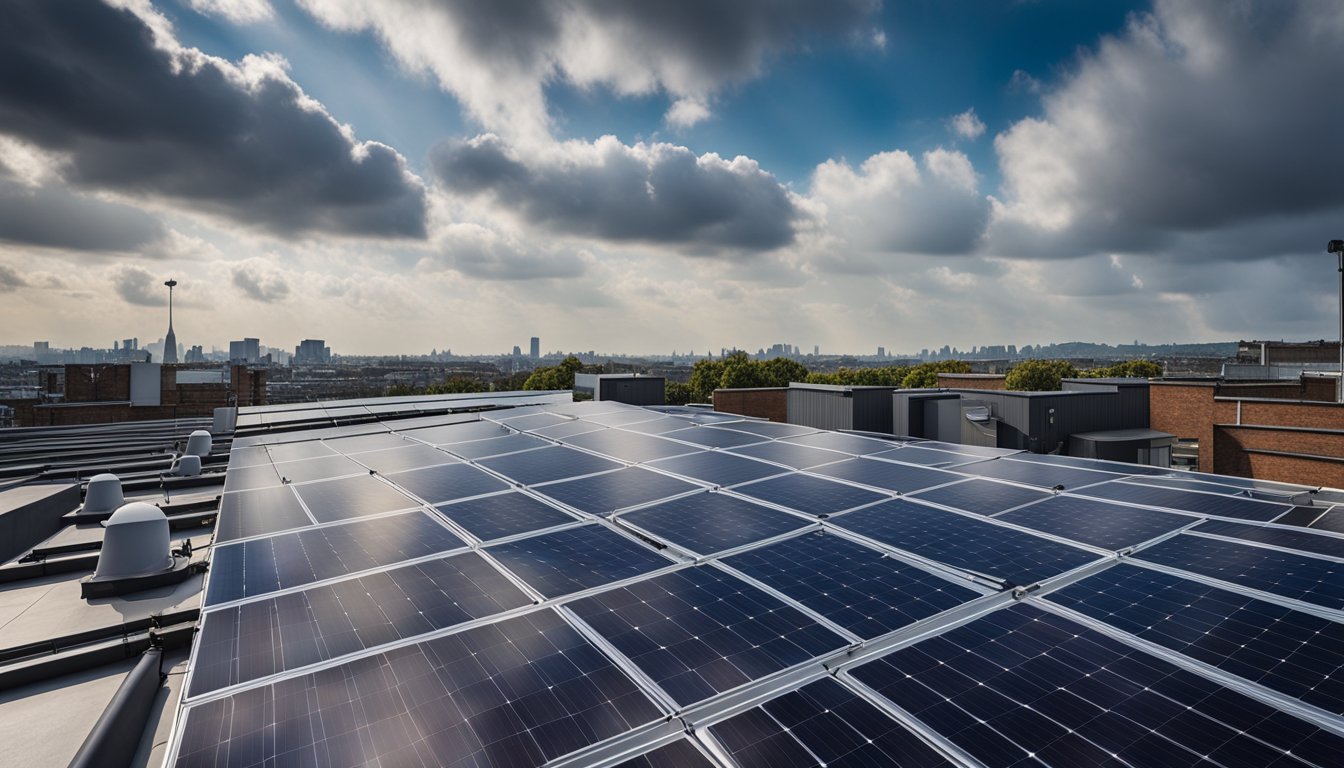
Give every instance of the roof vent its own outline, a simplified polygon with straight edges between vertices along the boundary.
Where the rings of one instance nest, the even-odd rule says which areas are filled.
[[[106,528],[94,575],[81,581],[81,596],[85,598],[118,595],[182,581],[193,572],[189,567],[190,557],[175,557],[171,551],[168,520],[162,510],[145,502],[130,502],[119,507],[103,524]]]
[[[89,481],[83,506],[79,513],[83,515],[104,515],[112,513],[125,503],[121,482],[115,474],[103,473],[95,476]]]
[[[168,474],[173,476],[182,477],[195,477],[200,475],[202,471],[201,457],[189,454],[181,457],[174,462]]]
[[[207,430],[195,430],[189,436],[185,452],[187,456],[207,457],[210,455],[212,446],[211,435]]]
[[[987,406],[972,406],[964,409],[964,415],[967,420],[974,423],[989,423],[992,419],[992,414],[991,409]]]

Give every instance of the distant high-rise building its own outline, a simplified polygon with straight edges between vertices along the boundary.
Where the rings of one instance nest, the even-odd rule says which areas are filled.
[[[512,350],[512,357],[521,357],[521,348],[517,345],[515,345]]]
[[[886,358],[886,348],[880,345],[877,349],[877,357],[882,358]]]
[[[162,363],[178,363],[178,346],[172,322],[172,296],[173,288],[177,285],[177,281],[170,279],[163,284],[169,289],[169,325],[167,334],[165,338],[162,359]]]
[[[535,336],[530,338],[530,357],[534,360],[539,359],[540,355],[540,338]]]
[[[229,358],[231,363],[243,363],[248,364],[261,362],[259,338],[245,338],[237,341],[230,341]]]
[[[330,349],[325,345],[325,340],[313,339],[304,339],[295,349],[292,364],[297,365],[307,365],[328,364],[330,360]]]

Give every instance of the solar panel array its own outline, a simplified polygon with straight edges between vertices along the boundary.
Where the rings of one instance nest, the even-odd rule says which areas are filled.
[[[1331,509],[1304,504],[1304,489],[1260,486],[1123,465],[838,433],[714,414],[597,403],[565,403],[257,435],[235,442],[211,555],[202,620],[168,754],[175,765],[747,766],[842,765],[1334,765],[1344,751],[1344,535],[1318,523]]]

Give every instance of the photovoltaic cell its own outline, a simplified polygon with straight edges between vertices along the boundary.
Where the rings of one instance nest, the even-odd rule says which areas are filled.
[[[545,447],[553,445],[553,443],[530,434],[515,433],[510,435],[479,440],[450,444],[443,448],[460,457],[471,460]]]
[[[1030,506],[998,515],[996,519],[1056,535],[1071,540],[1113,550],[1120,550],[1148,541],[1196,522],[1197,518],[1172,513],[1114,505],[1071,496],[1057,496]]]
[[[456,458],[445,452],[426,446],[413,443],[403,447],[357,454],[354,458],[363,465],[383,474],[456,462]]]
[[[510,492],[436,506],[439,513],[452,520],[483,541],[534,531],[574,522],[576,518],[525,494],[517,492]]]
[[[784,438],[802,435],[819,431],[814,428],[797,425],[758,420],[742,420],[721,424],[722,427],[770,438]]]
[[[1225,581],[1229,583],[1337,609],[1344,608],[1344,564],[1272,549],[1187,534],[1183,534],[1134,553],[1134,557],[1155,563]]]
[[[1088,496],[1210,515],[1264,521],[1269,521],[1290,510],[1290,506],[1224,495],[1203,493],[1124,482],[1110,482],[1084,489],[1078,492]]]
[[[620,468],[621,464],[567,447],[554,446],[520,453],[481,460],[481,464],[523,485],[530,485],[580,476]]]
[[[432,467],[387,475],[389,481],[431,504],[501,491],[509,487],[507,483],[480,469],[466,464],[456,463],[443,466]]]
[[[269,488],[223,493],[221,498],[214,539],[219,542],[271,533],[311,525],[312,521],[305,512],[289,486],[277,486]]]
[[[653,436],[617,429],[609,429],[562,438],[565,443],[599,453],[619,460],[638,463],[690,453],[697,449],[690,446]]]
[[[684,429],[692,425],[687,419],[666,417],[643,422],[621,425],[618,429],[653,435],[661,435],[673,431]]]
[[[1344,538],[1318,534],[1304,531],[1219,520],[1210,520],[1196,526],[1193,530],[1197,532],[1253,541],[1271,545],[1339,558],[1344,558]]]
[[[638,467],[629,467],[612,472],[536,487],[535,492],[545,495],[580,511],[601,516],[609,514],[617,510],[697,490],[702,487],[669,476]]]
[[[667,438],[679,440],[704,447],[715,448],[727,448],[759,443],[769,439],[760,435],[706,426],[694,426],[662,434]]]
[[[566,417],[551,413],[543,412],[536,412],[531,414],[501,419],[510,428],[525,432],[572,421]]]
[[[618,764],[613,768],[715,768],[716,764],[712,762],[687,738],[683,738],[651,751]]]
[[[704,482],[725,487],[780,474],[790,471],[785,468],[719,451],[705,451],[653,462],[649,466]]]
[[[978,478],[972,478],[965,481],[912,494],[912,497],[949,507],[982,515],[994,515],[1005,510],[1050,498],[1049,492]]]
[[[902,493],[909,493],[962,479],[962,475],[926,467],[910,466],[884,461],[859,458],[815,468],[810,471],[814,473]]]
[[[847,459],[848,455],[832,451],[780,442],[770,442],[756,445],[742,446],[731,449],[733,453],[761,459],[797,469],[806,469]]]
[[[233,446],[229,452],[228,466],[231,470],[238,468],[272,464],[272,460],[266,449],[261,446]]]
[[[491,546],[486,550],[522,580],[548,598],[557,597],[633,577],[670,565],[672,561],[660,556],[653,551],[602,526],[595,524],[536,536]]]
[[[1128,475],[1142,475],[1161,476],[1171,474],[1172,470],[1154,466],[1066,456],[1020,452],[1013,454],[1013,460],[1031,463],[1065,466],[1105,471]]]
[[[725,558],[724,563],[794,599],[859,636],[871,639],[979,597],[979,593],[851,541],[829,534],[819,532],[806,534]]]
[[[320,522],[331,522],[387,512],[416,506],[417,502],[399,492],[386,483],[366,474],[357,476],[293,486],[314,517]]]
[[[468,553],[370,574],[207,613],[199,636],[189,696],[197,695],[383,645],[532,603],[529,597],[478,554]]]
[[[266,450],[271,457],[271,461],[277,463],[336,455],[336,451],[305,433],[298,433],[310,439],[299,438],[296,442],[286,442],[269,445]]]
[[[1311,528],[1339,533],[1344,533],[1344,507],[1336,506],[1319,517],[1311,524]]]
[[[366,468],[343,456],[328,456],[318,458],[287,462],[274,465],[276,471],[283,480],[290,483],[298,483],[328,479],[367,472]]]
[[[215,765],[253,765],[275,755],[276,765],[442,765],[460,768],[483,766],[535,766],[664,716],[619,669],[552,611],[546,610],[407,646],[200,704],[187,710],[176,764],[180,766]]]
[[[407,436],[434,445],[450,444],[499,437],[511,434],[510,430],[493,422],[481,421],[407,430],[403,433]]]
[[[882,440],[854,435],[827,431],[829,432],[816,432],[795,437],[785,438],[782,442],[843,452],[855,456],[874,454],[890,450],[895,444],[890,441]]]
[[[704,492],[623,514],[619,520],[635,525],[660,539],[692,552],[707,555],[787,533],[810,524],[803,518],[718,493]]]
[[[327,446],[343,454],[350,454],[405,446],[409,442],[400,435],[384,432],[379,433],[329,439],[324,441]]]
[[[710,565],[680,570],[575,601],[567,606],[641,669],[683,707],[773,673],[847,646],[845,639],[768,594]]]
[[[833,679],[824,678],[710,727],[710,733],[724,745],[738,764],[751,767],[818,766],[896,766],[919,768],[952,765],[918,737],[876,707]]]
[[[833,522],[840,527],[892,546],[950,566],[992,576],[1013,585],[1029,585],[1060,574],[1095,560],[1100,556],[1077,548],[977,519],[900,500],[896,500],[836,517]]]
[[[1344,624],[1150,569],[1120,564],[1049,595],[1048,599],[1137,636],[1334,713],[1344,715]]]
[[[294,587],[375,567],[384,566],[465,546],[461,539],[419,510],[403,514],[353,522],[341,525],[308,528],[264,538],[213,547],[206,599],[207,606]]]
[[[972,464],[959,468],[960,471],[985,477],[992,477],[1047,488],[1062,486],[1066,488],[1074,488],[1113,479],[1118,475],[1058,465],[1048,465],[1005,458],[999,458]]]
[[[824,516],[888,498],[888,496],[851,485],[808,475],[792,474],[736,487],[735,491],[753,498],[787,507],[811,515]]]
[[[223,492],[258,489],[278,486],[283,483],[273,464],[268,462],[264,464],[236,468],[231,465],[226,474]]]
[[[1336,760],[1344,739],[1076,623],[1019,603],[856,668],[850,673],[987,765],[1025,765],[1029,756],[1046,765],[1114,765],[1116,760],[1135,766],[1216,765],[1265,766],[1326,765]]]
[[[877,458],[918,465],[943,467],[975,461],[982,458],[971,454],[962,454],[939,450],[922,448],[912,445],[902,447],[873,455]]]
[[[534,430],[530,434],[556,439],[578,434],[606,429],[606,427],[581,420],[573,420]]]

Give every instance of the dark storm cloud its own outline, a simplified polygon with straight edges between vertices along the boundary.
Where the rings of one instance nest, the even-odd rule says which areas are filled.
[[[560,232],[619,241],[635,241],[676,245],[693,252],[711,252],[727,248],[763,252],[792,242],[795,204],[775,178],[744,157],[729,161],[710,155],[697,157],[688,148],[664,144],[627,146],[608,136],[592,144],[571,143],[560,145],[552,156],[524,161],[495,136],[485,135],[470,141],[440,145],[431,158],[439,182],[451,193],[470,196],[486,195],[527,221]]]
[[[281,276],[277,274],[267,274],[248,265],[238,265],[231,270],[232,283],[248,298],[265,303],[274,303],[287,298],[290,293],[289,283]]]
[[[127,302],[135,305],[151,307],[164,306],[168,303],[166,292],[162,287],[162,280],[143,269],[135,266],[124,265],[113,272],[112,277],[114,287],[120,297]]]
[[[16,270],[9,266],[4,264],[0,264],[0,293],[11,292],[23,287],[27,287],[29,284],[25,278]]]
[[[157,219],[135,208],[72,194],[66,190],[45,187],[30,188],[0,179],[0,240],[27,245],[83,251],[127,251],[137,249],[156,241],[164,235],[165,229]]]
[[[157,48],[150,27],[132,12],[81,0],[9,0],[0,11],[0,131],[61,154],[65,181],[77,186],[170,201],[279,234],[312,233],[417,238],[425,236],[426,194],[396,151],[381,145],[355,142],[274,63],[251,59],[235,67],[188,49]]]

